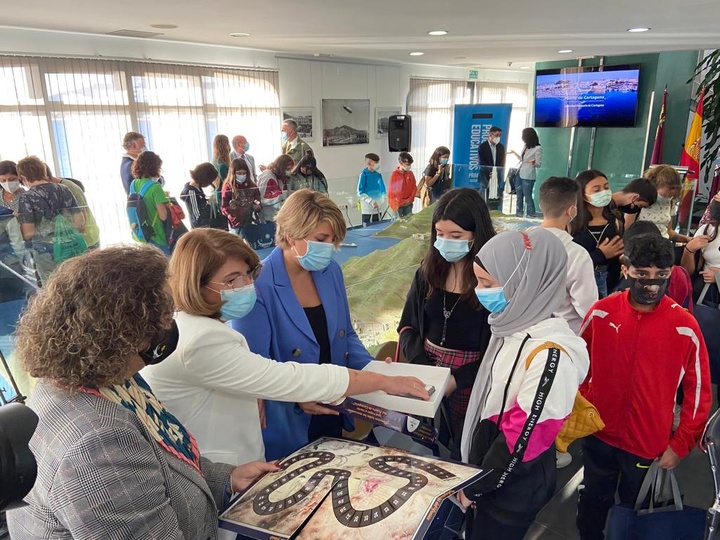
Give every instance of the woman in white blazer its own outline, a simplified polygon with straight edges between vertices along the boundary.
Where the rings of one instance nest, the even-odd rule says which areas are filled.
[[[179,240],[170,263],[170,282],[177,313],[175,318],[179,331],[179,341],[176,351],[161,363],[144,369],[142,374],[158,396],[192,432],[205,456],[232,464],[265,459],[258,399],[266,399],[295,402],[334,402],[345,396],[381,390],[394,394],[409,394],[425,399],[429,398],[422,381],[413,377],[391,377],[348,369],[337,365],[303,365],[293,362],[276,362],[251,352],[244,336],[226,325],[225,321],[243,317],[253,309],[256,297],[253,281],[261,270],[258,256],[237,235],[214,229],[194,229]]]

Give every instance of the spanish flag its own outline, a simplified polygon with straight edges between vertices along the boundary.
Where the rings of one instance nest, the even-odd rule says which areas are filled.
[[[702,132],[703,114],[704,89],[699,94],[697,107],[687,134],[685,145],[681,154],[680,165],[688,167],[688,171],[685,178],[681,198],[681,204],[679,216],[679,220],[682,224],[688,219],[692,200],[697,191],[700,167],[700,159]]]

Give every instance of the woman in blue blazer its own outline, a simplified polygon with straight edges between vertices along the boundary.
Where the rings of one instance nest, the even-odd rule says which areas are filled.
[[[232,322],[233,328],[245,335],[252,352],[277,361],[292,361],[306,363],[330,363],[361,370],[373,359],[362,344],[352,326],[342,272],[338,264],[331,259],[333,249],[339,246],[346,234],[346,225],[340,209],[324,194],[303,189],[289,196],[276,218],[276,248],[263,262],[264,267],[255,283],[258,298],[253,311],[247,316]],[[353,430],[353,424],[349,417],[338,416],[336,412],[315,403],[298,404],[275,402],[265,402],[266,428],[263,432],[267,460],[273,460],[285,456],[320,436],[341,436],[343,428]]]

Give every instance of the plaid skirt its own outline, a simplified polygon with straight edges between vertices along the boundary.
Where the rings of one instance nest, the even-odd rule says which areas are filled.
[[[447,367],[454,370],[472,362],[479,361],[482,356],[482,352],[478,351],[462,351],[444,348],[436,345],[426,339],[424,342],[424,348],[427,358],[436,365],[440,367]],[[467,410],[472,389],[472,387],[461,390],[457,390],[446,398],[451,419],[459,420],[463,420]]]

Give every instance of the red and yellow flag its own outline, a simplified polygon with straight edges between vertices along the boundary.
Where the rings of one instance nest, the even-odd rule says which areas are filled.
[[[679,219],[681,222],[685,222],[689,216],[691,201],[697,191],[700,168],[700,161],[703,115],[704,90],[701,90],[698,100],[698,104],[687,134],[685,145],[681,154],[680,165],[688,167],[688,171],[685,178],[681,198],[681,203]]]

